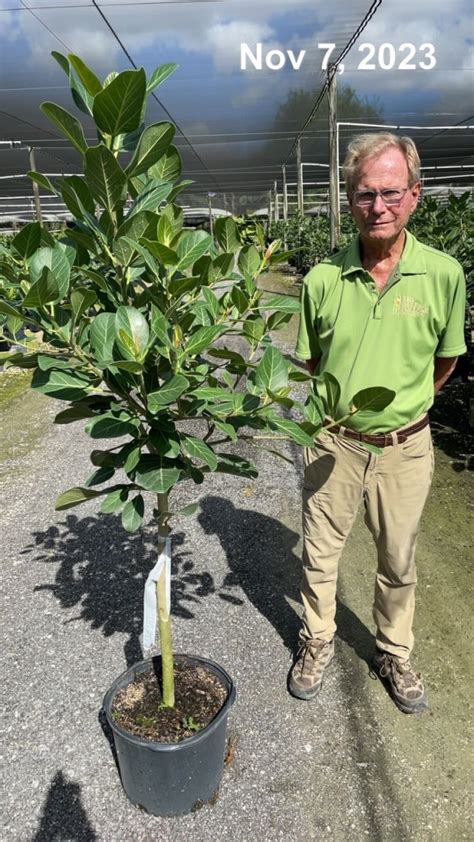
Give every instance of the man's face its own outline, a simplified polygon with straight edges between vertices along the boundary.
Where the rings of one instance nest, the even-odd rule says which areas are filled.
[[[421,185],[417,183],[406,191],[399,204],[387,206],[380,195],[376,195],[374,202],[366,207],[358,207],[353,193],[350,202],[351,211],[362,240],[368,243],[382,242],[386,243],[395,242],[406,225],[411,214],[416,209]],[[408,188],[409,178],[408,168],[403,154],[397,147],[391,147],[380,154],[367,158],[361,165],[355,184],[355,191],[368,190],[374,191],[379,190]]]

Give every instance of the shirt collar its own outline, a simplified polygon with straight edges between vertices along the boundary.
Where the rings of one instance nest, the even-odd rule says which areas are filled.
[[[406,242],[398,266],[399,275],[426,274],[426,265],[421,245],[413,235],[406,229]],[[343,276],[355,273],[365,273],[365,270],[361,262],[359,244],[359,236],[350,245],[346,252],[342,272]]]

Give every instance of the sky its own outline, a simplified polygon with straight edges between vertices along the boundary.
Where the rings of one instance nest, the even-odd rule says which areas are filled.
[[[315,99],[325,79],[322,64],[326,49],[320,45],[335,44],[331,57],[336,58],[349,42],[370,9],[378,5],[370,0],[331,0],[205,0],[134,3],[129,0],[98,0],[97,7],[89,0],[0,0],[0,137],[42,145],[41,162],[51,171],[58,165],[77,167],[77,157],[58,142],[58,133],[37,110],[44,99],[56,101],[73,112],[66,79],[50,55],[52,49],[79,54],[102,78],[111,70],[131,67],[125,48],[137,66],[143,65],[149,71],[166,60],[179,63],[179,71],[156,93],[189,142],[182,143],[185,168],[204,187],[234,190],[269,187],[287,158],[301,122],[301,116],[288,114],[284,126],[275,122],[277,112],[293,90],[303,89]],[[453,0],[448,4],[439,0],[383,0],[345,58],[343,71],[338,77],[338,86],[350,85],[361,100],[374,105],[384,123],[421,126],[472,125],[474,121],[474,29],[470,1]],[[455,163],[471,160],[473,131],[461,130],[428,143],[431,161],[439,154]],[[0,154],[0,173],[21,172],[23,159],[15,152]],[[247,70],[241,67],[242,43],[255,54],[261,44],[262,70],[247,62]],[[162,109],[156,101],[150,107],[149,120],[166,119]],[[321,147],[304,140],[306,156],[322,156]],[[300,60],[299,69],[292,68],[287,51]],[[324,134],[326,126],[317,121],[313,128]],[[281,67],[272,70],[264,62],[270,52],[269,62]],[[362,120],[365,112],[361,108],[357,120]]]

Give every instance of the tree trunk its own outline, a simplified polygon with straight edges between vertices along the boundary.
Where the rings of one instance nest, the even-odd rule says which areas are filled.
[[[174,678],[174,666],[171,621],[167,603],[167,570],[165,564],[156,585],[156,591],[158,610],[158,620],[162,666],[162,703],[164,707],[174,707],[175,703]],[[159,538],[159,552],[163,551],[170,531],[169,527],[160,523],[158,532]],[[168,499],[167,494],[158,494],[158,510],[165,513],[168,509]]]

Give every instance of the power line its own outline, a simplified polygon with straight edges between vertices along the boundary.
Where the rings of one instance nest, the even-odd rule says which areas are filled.
[[[374,0],[371,7],[345,47],[336,60],[331,66],[331,70],[327,74],[324,84],[314,105],[303,126],[298,133],[295,139],[292,147],[284,163],[285,166],[296,148],[298,142],[301,138],[307,126],[311,122],[319,107],[329,87],[329,84],[334,74],[338,72],[338,67],[368,24],[381,4],[382,0]]]
[[[57,41],[63,45],[69,53],[70,49],[60,37],[44,23],[39,16],[34,13],[32,9],[25,4],[24,0],[20,0],[22,7],[32,15]]]

